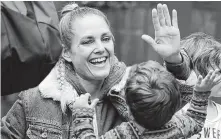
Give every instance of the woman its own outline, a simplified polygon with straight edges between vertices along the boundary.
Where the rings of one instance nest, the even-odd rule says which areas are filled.
[[[110,25],[105,15],[100,11],[96,9],[85,7],[80,8],[75,4],[69,4],[63,8],[62,13],[63,16],[60,22],[60,32],[63,45],[63,51],[60,59],[47,77],[41,82],[39,86],[22,92],[20,93],[19,98],[8,113],[2,120],[1,129],[2,138],[63,138],[67,139],[72,137],[73,122],[71,111],[66,107],[68,98],[73,97],[75,98],[79,95],[87,92],[91,94],[92,103],[96,103],[98,99],[94,99],[99,97],[99,101],[96,107],[95,117],[93,123],[96,135],[101,135],[118,125],[123,121],[106,96],[107,92],[116,84],[120,81],[124,74],[126,69],[125,64],[118,61],[114,54],[114,38],[110,29]],[[170,56],[177,57],[180,63],[181,56],[177,50],[180,46],[174,44],[174,39],[177,44],[177,38],[179,38],[179,30],[176,25],[174,30],[171,31],[175,32],[176,39],[172,38],[166,34],[172,30],[161,31],[175,26],[169,25],[170,19],[167,7],[164,5],[159,4],[157,9],[159,13],[158,15],[154,9],[153,14],[154,25],[156,32],[156,39],[162,48],[162,51],[158,51],[161,56],[169,62],[176,62],[174,61],[170,61]],[[155,48],[159,45],[149,38],[151,37],[143,36],[144,40],[151,43]],[[169,47],[173,47],[177,49],[171,49],[166,53],[162,53]],[[167,25],[162,24],[162,18]],[[176,18],[176,13],[172,15]],[[173,23],[177,23],[176,19]]]

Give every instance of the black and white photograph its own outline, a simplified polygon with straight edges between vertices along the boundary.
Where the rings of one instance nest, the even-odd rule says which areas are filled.
[[[221,1],[1,1],[1,87],[1,135],[0,139],[141,139],[221,139]]]

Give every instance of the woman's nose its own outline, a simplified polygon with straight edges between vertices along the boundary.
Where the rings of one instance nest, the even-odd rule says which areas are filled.
[[[96,53],[102,53],[100,54],[104,53],[105,49],[105,48],[101,41],[100,41],[96,43],[96,49],[93,51]]]

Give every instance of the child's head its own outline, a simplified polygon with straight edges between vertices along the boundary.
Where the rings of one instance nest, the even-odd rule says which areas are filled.
[[[130,72],[125,89],[126,95],[126,99],[132,113],[136,121],[141,125],[148,129],[152,129],[160,127],[169,121],[180,105],[180,97],[178,83],[173,75],[166,70],[163,66],[156,62],[152,61],[149,61],[133,66]]]
[[[213,37],[203,33],[194,33],[189,36],[185,38],[181,41],[181,45],[186,51],[191,58],[192,60],[193,65],[193,69],[197,76],[202,75],[204,78],[210,70],[220,69],[221,71],[221,44],[213,38]],[[213,87],[211,91],[211,95],[213,96],[221,96],[221,83]]]
[[[194,72],[195,70],[197,77],[200,73],[204,78],[207,75],[210,70],[220,69],[221,72],[221,47],[213,46],[212,46],[209,48],[204,50],[193,62],[194,68]],[[220,98],[221,94],[221,81],[220,83],[214,86],[211,91],[211,96],[217,97],[219,96]]]
[[[221,44],[217,41],[211,36],[200,32],[196,32],[198,33],[194,33],[189,36],[188,36],[181,41],[181,45],[186,51],[192,60],[193,65],[193,69],[197,75],[197,77],[200,73],[204,78],[206,76],[209,71],[210,70],[214,70],[218,68],[220,69],[221,67]]]

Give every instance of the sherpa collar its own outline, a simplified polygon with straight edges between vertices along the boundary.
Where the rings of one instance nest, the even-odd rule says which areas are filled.
[[[55,101],[60,101],[61,103],[62,110],[65,110],[66,108],[66,103],[67,99],[72,99],[73,101],[77,97],[79,96],[75,88],[73,87],[75,87],[77,83],[68,81],[64,78],[62,84],[59,80],[59,78],[63,78],[59,76],[59,71],[61,67],[60,64],[61,61],[62,63],[62,59],[60,59],[52,70],[47,76],[39,85],[39,89],[42,97],[45,98],[50,98],[54,100]],[[108,93],[109,90],[121,80],[126,70],[126,66],[123,62],[119,62],[117,58],[114,56],[111,61],[111,68],[110,75],[105,79],[103,88],[101,92],[104,96]],[[64,65],[66,64],[62,65],[66,68],[68,68]],[[61,91],[61,84],[63,89]],[[70,69],[66,69],[64,70],[68,70]]]
[[[41,96],[44,98],[51,98],[55,101],[61,101],[62,96],[64,95],[62,91],[62,90],[59,89],[59,81],[57,79],[58,75],[57,70],[58,66],[56,65],[46,77],[39,85],[39,89],[41,93]],[[68,90],[64,92],[70,94],[71,93],[75,94],[75,96],[77,96],[77,92],[76,91],[68,82],[64,82],[63,86]]]

